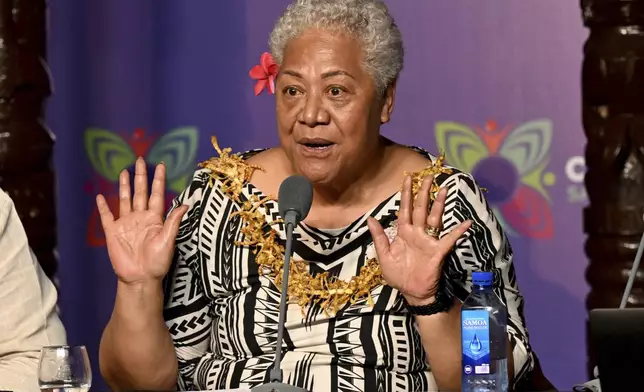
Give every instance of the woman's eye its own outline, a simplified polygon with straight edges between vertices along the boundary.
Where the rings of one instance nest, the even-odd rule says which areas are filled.
[[[286,90],[286,94],[290,96],[296,96],[298,92],[296,88],[292,87],[288,87]]]
[[[338,96],[342,94],[342,89],[341,89],[337,87],[333,87],[329,89],[329,93],[333,96]]]

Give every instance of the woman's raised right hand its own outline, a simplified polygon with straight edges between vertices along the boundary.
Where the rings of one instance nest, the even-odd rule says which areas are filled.
[[[119,216],[116,220],[103,195],[98,195],[96,200],[102,225],[105,233],[107,249],[114,271],[121,282],[128,284],[143,283],[162,280],[169,270],[174,250],[175,240],[182,217],[187,210],[187,206],[181,206],[173,210],[164,222],[165,179],[166,173],[164,163],[156,166],[151,192],[148,199],[148,182],[146,164],[142,158],[138,158],[135,164],[134,195],[132,199],[129,174],[125,169],[119,176]]]

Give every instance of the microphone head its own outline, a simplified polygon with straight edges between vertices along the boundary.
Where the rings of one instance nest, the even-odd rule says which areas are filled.
[[[313,196],[313,187],[311,182],[305,177],[297,175],[293,175],[283,181],[279,188],[278,200],[279,212],[282,218],[286,221],[288,212],[295,212],[288,215],[295,215],[296,222],[290,222],[296,224],[300,221],[305,219],[308,214],[311,207]]]

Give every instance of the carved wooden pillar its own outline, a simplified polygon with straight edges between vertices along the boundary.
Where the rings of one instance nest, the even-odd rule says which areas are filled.
[[[644,0],[581,0],[584,22],[590,33],[585,45],[582,73],[583,125],[587,137],[586,156],[587,171],[585,181],[590,205],[584,210],[584,229],[587,234],[585,249],[590,262],[586,275],[591,290],[587,298],[587,309],[618,307],[644,226],[643,220],[644,208]],[[629,299],[629,306],[644,306],[644,274],[640,271],[634,285],[634,289]],[[594,355],[589,344],[589,370],[594,366]]]
[[[56,244],[56,225],[55,180],[52,160],[54,136],[44,123],[44,103],[52,91],[49,72],[46,61],[47,0],[0,0],[0,187],[12,197],[30,241],[31,246],[48,276],[53,276],[57,267]]]

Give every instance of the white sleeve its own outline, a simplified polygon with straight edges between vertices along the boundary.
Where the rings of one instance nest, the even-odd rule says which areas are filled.
[[[2,309],[0,320],[0,389],[18,391],[39,391],[37,374],[40,351],[43,346],[66,344],[66,333],[57,313],[57,292],[55,286],[45,275],[29,246],[26,234],[10,197],[0,189],[0,305]]]

